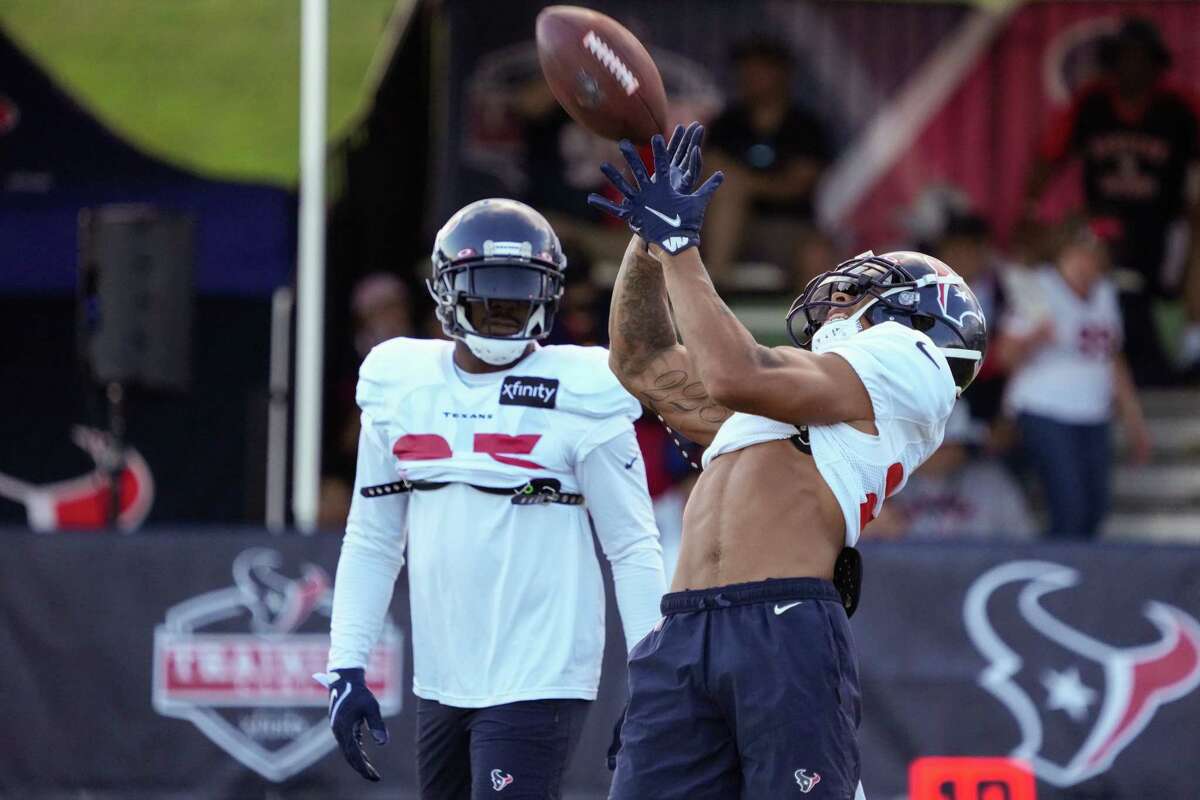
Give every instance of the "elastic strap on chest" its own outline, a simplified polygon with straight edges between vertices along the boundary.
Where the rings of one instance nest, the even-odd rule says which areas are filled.
[[[843,547],[835,563],[833,582],[839,593],[848,618],[852,616],[859,605],[862,583],[862,560],[861,555],[855,547]]]
[[[574,506],[583,505],[585,499],[582,494],[562,492],[560,480],[550,478],[537,478],[528,480],[525,484],[514,488],[480,486],[463,482],[467,486],[484,493],[493,495],[510,496],[513,505],[541,505],[550,503]],[[433,491],[444,488],[454,482],[413,481],[402,480],[394,482],[364,487],[359,492],[364,498],[374,498],[415,491]]]
[[[807,426],[798,426],[798,433],[790,437],[789,440],[800,452],[811,456],[812,452],[809,437],[809,430]]]

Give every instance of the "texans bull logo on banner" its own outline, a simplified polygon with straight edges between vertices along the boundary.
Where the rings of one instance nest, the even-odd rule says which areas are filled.
[[[93,530],[102,529],[107,525],[113,492],[110,473],[114,464],[118,465],[118,512],[115,524],[124,531],[132,531],[140,526],[153,506],[155,487],[150,469],[137,450],[129,446],[119,450],[109,434],[87,426],[75,426],[71,433],[72,441],[90,456],[94,464],[93,471],[79,477],[43,484],[31,484],[16,477],[0,473],[0,497],[25,505],[29,524],[34,531]]]
[[[170,608],[154,635],[153,706],[162,715],[188,720],[239,762],[271,781],[281,782],[318,760],[336,746],[327,719],[328,691],[312,678],[313,673],[325,671],[332,597],[331,585],[325,570],[313,564],[302,565],[300,578],[290,577],[281,570],[282,558],[276,550],[254,547],[239,554],[233,563],[234,585],[194,597]],[[401,707],[402,634],[389,618],[367,667],[367,681],[386,717],[398,713]]]
[[[1148,600],[1141,611],[1159,635],[1156,640],[1123,648],[1092,637],[1046,610],[1044,596],[1078,585],[1080,572],[1064,565],[1041,561],[1015,561],[998,566],[976,579],[965,596],[964,618],[971,641],[990,663],[980,676],[979,683],[1009,709],[1019,726],[1021,740],[1009,755],[1030,763],[1039,778],[1059,787],[1072,786],[1108,770],[1121,753],[1153,720],[1157,709],[1186,695],[1200,685],[1200,622],[1175,606]],[[1113,611],[1097,608],[1098,616],[1111,618]]]

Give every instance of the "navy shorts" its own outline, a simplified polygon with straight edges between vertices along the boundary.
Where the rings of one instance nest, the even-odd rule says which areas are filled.
[[[560,797],[562,777],[571,754],[578,742],[591,701],[555,699],[518,702],[483,708],[457,708],[418,697],[417,768],[421,800],[477,800],[496,797],[553,800]]]
[[[778,579],[669,594],[662,599],[663,621],[634,648],[629,658],[629,704],[621,730],[610,800],[761,799],[812,796],[829,800],[854,798],[861,768],[856,734],[861,715],[859,683],[849,624],[838,593],[831,582],[813,578]]]

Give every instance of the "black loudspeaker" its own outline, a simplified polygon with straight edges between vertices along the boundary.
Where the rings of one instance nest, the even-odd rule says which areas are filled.
[[[94,380],[103,385],[116,384],[140,386],[151,389],[184,390],[190,385],[192,357],[191,339],[194,308],[194,222],[192,217],[146,205],[107,205],[80,212],[79,346],[82,359],[89,367]]]

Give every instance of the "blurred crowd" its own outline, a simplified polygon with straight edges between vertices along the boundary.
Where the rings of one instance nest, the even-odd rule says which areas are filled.
[[[1152,23],[1133,17],[1102,43],[1100,76],[1077,91],[1069,106],[1036,137],[1037,161],[1027,178],[1023,217],[1013,231],[997,231],[966,194],[952,186],[931,183],[907,211],[907,240],[874,249],[919,249],[943,259],[966,279],[985,309],[991,336],[987,360],[947,426],[945,443],[863,534],[867,539],[1096,537],[1109,508],[1111,468],[1116,458],[1145,464],[1155,449],[1139,400],[1139,388],[1196,386],[1200,368],[1200,219],[1195,175],[1200,164],[1200,121],[1188,90],[1168,81],[1171,55]],[[784,41],[759,37],[738,43],[729,53],[734,87],[725,107],[707,122],[705,166],[728,175],[706,221],[703,257],[717,286],[728,298],[765,289],[789,301],[812,276],[855,254],[841,231],[821,229],[813,199],[837,152],[820,120],[797,102],[791,86],[798,66]],[[602,220],[583,202],[588,191],[603,191],[599,160],[617,160],[613,146],[588,134],[565,115],[539,77],[512,95],[511,111],[522,127],[527,188],[522,199],[547,215],[560,235],[571,262],[567,290],[551,343],[606,344],[608,286],[629,233]],[[353,292],[354,345],[360,355],[390,336],[442,336],[428,299],[409,289],[417,282],[377,273],[362,280]],[[694,481],[698,449],[675,440],[656,420],[645,417],[637,426],[669,562],[677,545],[683,502]],[[322,514],[331,530],[340,527],[348,504],[357,434],[352,375],[343,376],[327,458]],[[1084,205],[1064,219],[1047,220],[1040,212],[1042,195],[1057,172],[1078,163]]]

